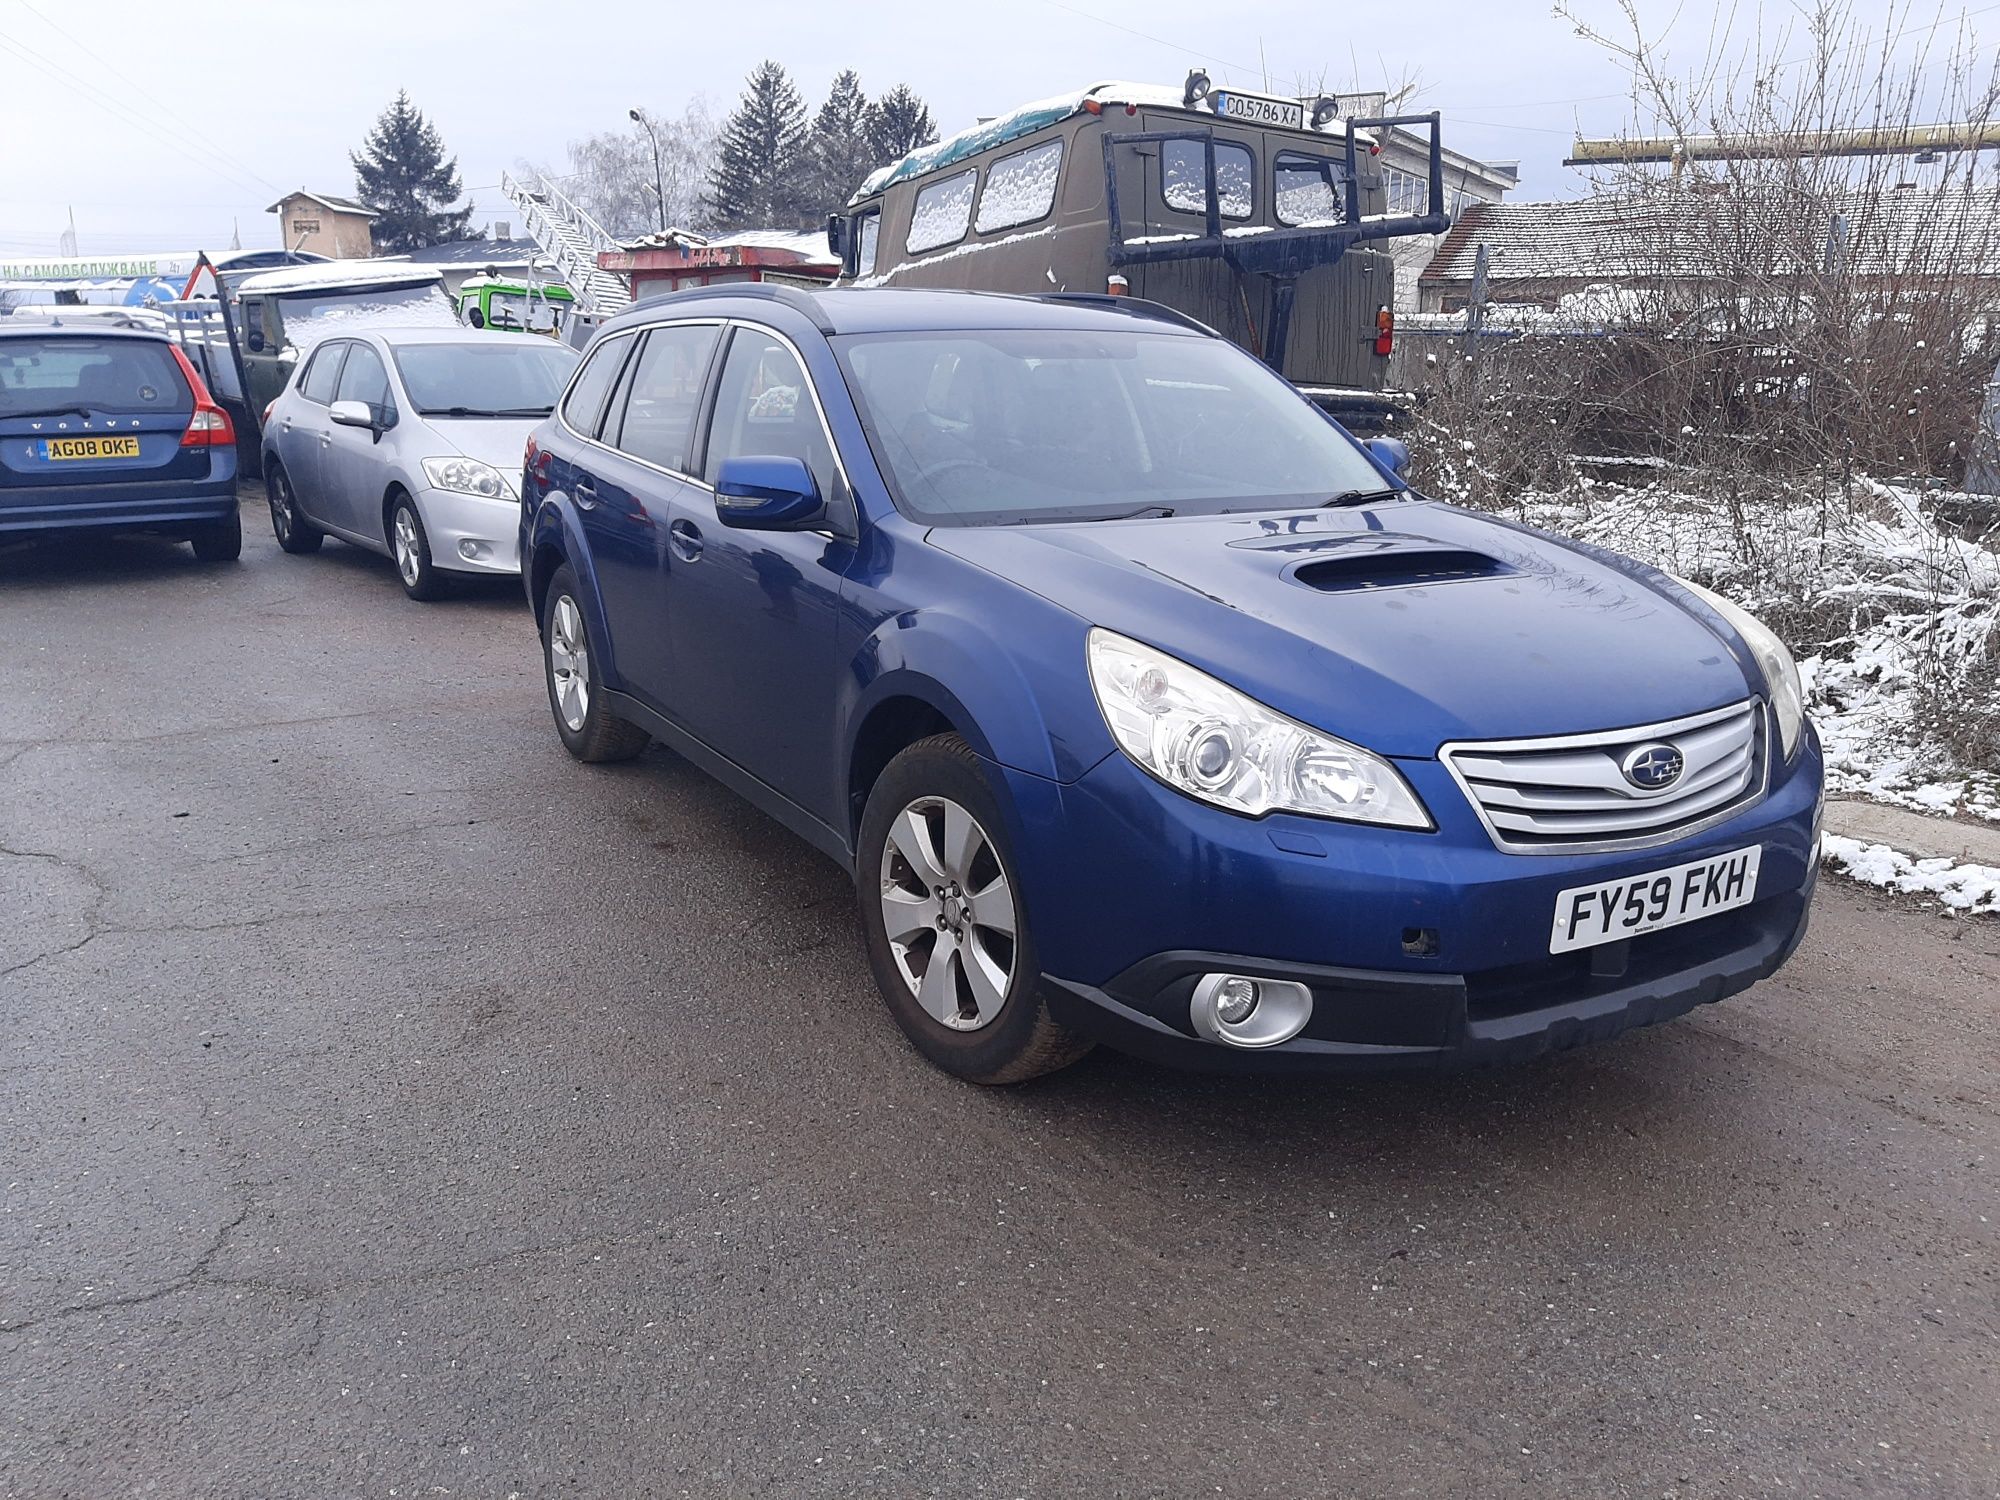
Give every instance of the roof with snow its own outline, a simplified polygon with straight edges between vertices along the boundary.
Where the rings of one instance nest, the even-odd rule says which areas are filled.
[[[442,281],[442,273],[434,267],[412,265],[406,262],[339,260],[262,272],[244,279],[237,288],[239,295],[278,295],[329,289],[416,286]]]
[[[480,238],[450,241],[407,252],[399,258],[417,264],[449,266],[526,265],[544,253],[536,241],[529,238],[506,239]]]
[[[301,188],[267,207],[266,212],[276,213],[281,211],[285,203],[301,197],[338,212],[359,214],[369,217],[380,217],[379,211],[355,199],[311,192]]]
[[[1570,201],[1470,204],[1441,242],[1419,280],[1428,287],[1471,282],[1479,246],[1487,247],[1491,280],[1562,282],[1665,278],[1708,279],[1744,244],[1768,244],[1779,268],[1811,269],[1824,265],[1835,216],[1844,217],[1851,275],[1924,274],[1929,269],[2000,278],[2000,190],[1957,185],[1941,189],[1919,188],[1847,193],[1811,199],[1769,194],[1602,196]]]
[[[869,175],[848,201],[856,202],[895,183],[947,167],[987,149],[1014,140],[1083,111],[1087,103],[1194,112],[1187,107],[1184,88],[1142,83],[1114,81],[1095,84],[1083,89],[1028,103],[914,151]],[[1361,140],[1373,139],[1368,132],[1356,132]]]

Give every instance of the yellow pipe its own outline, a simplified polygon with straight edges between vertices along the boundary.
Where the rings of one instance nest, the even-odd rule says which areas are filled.
[[[1626,163],[1666,163],[1696,159],[1766,159],[1817,155],[1846,156],[2000,149],[2000,122],[1915,125],[1878,129],[1844,129],[1769,135],[1756,134],[1665,137],[1577,139],[1564,165],[1604,165]]]

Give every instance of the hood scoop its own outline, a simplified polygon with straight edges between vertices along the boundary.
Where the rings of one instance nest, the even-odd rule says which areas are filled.
[[[1514,569],[1488,554],[1430,539],[1394,533],[1367,533],[1338,539],[1321,539],[1310,545],[1269,549],[1307,554],[1287,566],[1284,573],[1293,582],[1323,593],[1355,592],[1394,587],[1414,587],[1512,575]]]

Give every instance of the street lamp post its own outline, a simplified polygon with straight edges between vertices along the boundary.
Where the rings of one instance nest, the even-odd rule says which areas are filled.
[[[660,230],[664,234],[668,228],[664,192],[663,169],[660,142],[654,126],[641,109],[634,107],[628,111],[630,118],[644,128],[650,140],[655,164],[655,184]]]

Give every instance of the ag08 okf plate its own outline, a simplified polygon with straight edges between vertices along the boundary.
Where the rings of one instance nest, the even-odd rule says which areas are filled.
[[[1755,898],[1762,846],[1756,846],[1635,876],[1566,889],[1556,899],[1549,952],[1557,953],[1595,946],[1686,923],[1748,904]]]

